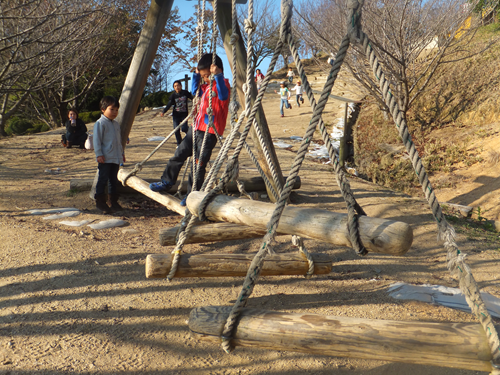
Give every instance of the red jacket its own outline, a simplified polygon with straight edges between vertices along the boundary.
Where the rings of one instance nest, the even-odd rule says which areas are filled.
[[[218,74],[214,76],[213,89],[216,95],[212,99],[212,105],[215,127],[219,135],[223,135],[226,125],[229,103],[230,85],[228,80],[223,77],[223,74]],[[201,99],[199,112],[196,116],[194,124],[194,130],[206,131],[209,122],[209,118],[207,114],[207,110],[209,107],[210,90],[208,84],[204,83],[200,87],[200,91]],[[195,96],[201,77],[199,74],[194,73],[193,78],[192,92]],[[214,134],[213,128],[210,128],[208,132]]]

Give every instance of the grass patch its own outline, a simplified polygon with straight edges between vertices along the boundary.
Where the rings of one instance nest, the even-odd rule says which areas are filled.
[[[73,197],[77,195],[80,191],[81,190],[75,189],[71,189],[67,191],[66,196],[69,197]]]

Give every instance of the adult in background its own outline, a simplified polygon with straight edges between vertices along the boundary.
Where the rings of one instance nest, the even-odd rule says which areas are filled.
[[[182,121],[188,116],[188,105],[187,101],[188,99],[192,100],[194,98],[192,94],[188,91],[182,89],[181,81],[177,80],[173,83],[174,91],[170,96],[169,101],[167,105],[164,109],[161,115],[163,117],[166,112],[173,106],[173,110],[172,114],[173,120],[173,129],[177,128]],[[185,133],[187,133],[189,127],[187,121],[181,128],[175,132],[176,141],[178,146],[182,141],[182,137],[180,133],[180,130]]]
[[[74,145],[78,145],[81,149],[85,149],[85,142],[87,138],[87,129],[85,124],[82,120],[78,118],[78,111],[73,108],[68,111],[68,119],[65,124],[66,128],[66,141],[63,137],[63,145],[68,148],[70,148]]]

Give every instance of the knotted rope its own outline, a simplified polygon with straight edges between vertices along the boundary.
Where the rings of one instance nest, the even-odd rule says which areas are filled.
[[[291,169],[290,173],[282,190],[279,201],[276,203],[276,207],[267,226],[266,234],[263,239],[263,242],[258,252],[252,261],[242,288],[234,306],[231,311],[225,325],[221,336],[223,349],[227,352],[232,351],[231,340],[232,333],[238,317],[251,294],[262,269],[263,261],[269,248],[275,237],[279,221],[293,187],[294,183],[306,154],[311,140],[329,96],[332,87],[327,90],[326,84],[314,113],[310,123],[302,142]],[[291,29],[290,24],[292,3],[291,0],[282,0],[281,42],[286,40]],[[332,73],[332,86],[340,69],[341,62],[335,65],[336,70]],[[344,56],[338,56],[338,60],[343,60]],[[261,89],[258,96],[263,93]]]

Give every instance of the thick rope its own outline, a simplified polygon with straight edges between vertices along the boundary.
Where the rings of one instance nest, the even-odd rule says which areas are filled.
[[[183,125],[191,118],[192,118],[195,111],[195,107],[194,105],[189,115],[171,132],[156,147],[144,160],[138,163],[134,167],[134,169],[125,176],[122,183],[125,187],[127,181],[130,177],[134,176],[141,171],[143,166],[161,147],[174,135],[176,131],[180,130]]]
[[[396,99],[391,95],[389,83],[386,79],[368,37],[359,28],[357,35],[351,34],[353,38],[359,38],[359,43],[362,45],[373,72],[378,81],[383,97],[390,111],[410,158],[434,217],[436,219],[439,231],[439,238],[444,241],[444,247],[447,251],[447,265],[451,274],[459,278],[459,285],[466,298],[468,304],[474,314],[478,319],[487,335],[488,343],[492,353],[492,364],[500,367],[500,341],[491,317],[487,310],[483,301],[477,284],[469,267],[465,262],[465,257],[458,248],[455,241],[455,232],[452,226],[447,222],[432,188],[426,172],[409,132],[404,114],[400,109]],[[353,23],[358,20],[353,19]]]
[[[314,273],[314,262],[311,255],[310,254],[304,245],[304,243],[303,239],[299,236],[293,235],[292,238],[292,242],[294,246],[298,247],[300,252],[304,254],[308,262],[309,267],[307,272],[305,276],[306,279],[310,279]]]
[[[327,90],[326,84],[310,123],[295,159],[288,177],[281,193],[279,201],[276,203],[276,207],[267,226],[266,235],[264,236],[262,245],[252,262],[249,269],[241,291],[234,306],[233,307],[224,327],[221,337],[222,339],[222,346],[225,351],[229,352],[233,349],[231,345],[231,337],[238,318],[250,295],[261,272],[263,261],[268,251],[268,248],[275,238],[278,223],[293,188],[294,183],[306,154],[313,135],[328,99],[331,87]],[[291,0],[282,0],[282,8],[281,41],[288,37],[287,31],[290,32],[290,22],[292,6]],[[332,76],[332,86],[340,68],[341,62],[346,55],[337,55],[338,64],[334,64],[338,67]]]
[[[358,215],[367,215],[356,201],[352,192],[344,171],[339,162],[327,130],[321,118],[319,119],[319,127],[330,157],[333,162],[337,183],[347,206],[348,214],[347,228],[352,246],[357,254],[363,256],[367,254],[368,252],[362,243],[359,231],[359,226]],[[310,102],[313,111],[315,111],[316,103],[312,90],[308,82],[306,74],[298,54],[298,49],[293,41],[289,41],[290,49],[294,58],[302,84]],[[342,56],[342,60],[336,58],[333,63],[329,75],[325,84],[325,88],[329,87],[331,91],[334,82],[328,82],[334,78],[332,74],[341,66],[350,44],[350,35],[348,34],[342,40],[337,56]],[[352,13],[356,13],[356,9],[350,9]]]

